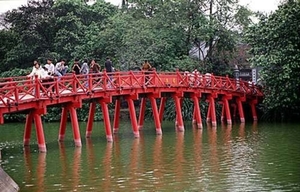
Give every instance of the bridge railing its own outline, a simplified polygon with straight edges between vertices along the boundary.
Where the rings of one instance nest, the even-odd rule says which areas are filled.
[[[246,95],[261,96],[263,95],[259,88],[248,82],[227,77],[217,76],[210,74],[197,74],[175,71],[177,72],[161,72],[151,71],[147,72],[137,71],[125,71],[127,72],[99,73],[94,73],[87,75],[81,75],[69,74],[61,77],[57,77],[49,79],[31,79],[27,77],[13,77],[0,79],[0,106],[18,105],[21,102],[28,102],[33,100],[50,99],[56,99],[64,96],[85,94],[87,95],[101,91],[111,91],[123,89],[152,88],[150,87],[176,87],[197,88],[205,90],[216,90],[221,91],[241,93]]]

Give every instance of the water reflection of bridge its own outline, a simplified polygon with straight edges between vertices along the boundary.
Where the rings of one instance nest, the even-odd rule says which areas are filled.
[[[28,149],[24,151],[25,173],[25,186],[35,191],[56,191],[60,190],[69,191],[81,190],[81,191],[102,189],[100,191],[137,190],[144,189],[155,190],[159,191],[169,189],[182,191],[188,189],[201,189],[205,191],[211,191],[215,187],[206,185],[207,180],[210,179],[212,183],[230,180],[237,172],[231,173],[231,171],[242,169],[247,172],[248,164],[246,158],[250,155],[251,151],[241,151],[235,146],[247,147],[247,144],[241,141],[245,138],[247,133],[245,128],[245,124],[241,124],[233,129],[231,125],[222,124],[221,130],[209,125],[205,131],[201,129],[193,129],[193,139],[184,138],[185,133],[181,132],[176,132],[176,139],[173,146],[169,146],[169,141],[164,141],[162,135],[155,138],[152,146],[148,146],[145,141],[145,137],[142,133],[140,138],[133,140],[129,145],[123,146],[116,135],[114,143],[107,143],[102,150],[95,148],[92,139],[86,139],[86,151],[83,153],[81,148],[69,149],[62,142],[59,146],[59,155],[52,159],[47,159],[46,153],[39,153],[37,161],[31,158],[32,154]],[[249,134],[257,134],[256,124],[253,124],[253,127]],[[54,162],[56,170],[49,170],[48,166]],[[193,176],[188,180],[194,180],[193,184],[186,182],[187,176]],[[192,171],[187,174],[186,170]],[[187,146],[194,146],[188,149]],[[193,143],[191,145],[185,142]],[[239,167],[242,165],[246,167]]]
[[[34,120],[39,148],[41,152],[46,152],[46,146],[41,116],[47,113],[48,106],[62,106],[61,120],[59,132],[59,141],[64,140],[68,113],[70,116],[74,140],[76,146],[81,146],[81,140],[76,109],[81,107],[84,101],[90,103],[90,107],[86,131],[86,137],[90,137],[92,132],[96,105],[100,103],[104,121],[107,140],[112,142],[113,138],[112,132],[117,133],[119,128],[120,105],[122,100],[125,100],[128,104],[133,132],[135,137],[140,137],[139,129],[143,128],[146,100],[150,101],[153,114],[155,129],[158,135],[162,134],[161,124],[163,119],[165,105],[168,98],[172,98],[175,104],[176,120],[175,118],[176,126],[178,131],[184,131],[184,127],[181,108],[183,98],[189,98],[194,102],[193,120],[196,124],[198,128],[202,128],[202,119],[200,109],[200,105],[201,99],[209,103],[206,121],[210,122],[213,127],[217,126],[216,111],[215,103],[218,102],[222,104],[222,120],[226,120],[228,124],[232,124],[231,111],[230,105],[234,105],[239,114],[241,123],[245,122],[244,112],[242,103],[248,103],[251,107],[252,115],[255,122],[257,118],[255,107],[259,99],[263,96],[260,90],[255,86],[244,81],[217,76],[180,73],[179,71],[173,72],[158,72],[154,71],[149,74],[145,74],[142,72],[117,72],[110,74],[104,72],[100,77],[98,73],[87,76],[77,76],[73,75],[61,77],[50,82],[44,82],[37,79],[33,81],[24,77],[16,77],[1,79],[0,94],[0,123],[4,123],[3,114],[22,112],[27,114],[24,136],[24,145],[29,145],[31,135],[32,123]],[[114,100],[115,109],[113,125],[113,129],[111,129],[111,125],[108,106]],[[140,99],[140,110],[138,120],[136,116],[134,101]],[[160,107],[156,106],[159,99]]]

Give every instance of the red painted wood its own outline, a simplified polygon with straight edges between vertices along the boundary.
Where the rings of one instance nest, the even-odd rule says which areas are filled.
[[[238,110],[240,118],[241,123],[244,123],[245,121],[244,112],[242,103],[241,99],[238,98],[236,101],[238,106]]]
[[[184,126],[182,117],[181,104],[181,98],[180,98],[176,95],[174,96],[173,97],[175,104],[176,115],[177,129],[178,131],[183,132],[184,130]]]
[[[66,128],[67,120],[68,110],[68,106],[67,108],[66,106],[62,108],[61,121],[60,123],[59,134],[58,140],[61,141],[63,141],[65,137]]]
[[[39,114],[35,112],[34,113],[34,117],[36,132],[38,144],[39,150],[40,152],[44,152],[48,151],[46,149],[46,145],[44,135],[42,122],[40,114]]]
[[[95,102],[91,102],[90,105],[88,119],[86,131],[86,136],[87,138],[91,137],[93,126],[94,119],[96,107],[96,103]]]
[[[199,104],[199,98],[197,96],[193,96],[194,104],[194,109],[195,119],[197,124],[197,128],[201,129],[202,127],[203,129],[201,114]]]
[[[31,132],[32,128],[32,124],[34,117],[32,112],[28,112],[30,113],[26,116],[26,121],[24,133],[24,137],[23,142],[24,146],[28,145],[30,144]]]
[[[157,105],[155,98],[152,96],[149,97],[151,104],[152,110],[155,124],[156,132],[157,135],[161,135],[162,134],[161,125],[160,121],[159,116]]]
[[[213,96],[209,96],[209,104],[210,108],[211,120],[212,126],[215,127],[217,126],[216,117],[215,102],[215,100]]]
[[[223,105],[225,109],[224,108],[225,112],[227,121],[227,124],[232,124],[231,114],[228,100],[227,98],[223,98]]]
[[[218,96],[229,95],[237,101],[237,107],[241,118],[241,122],[245,122],[242,106],[242,102],[250,104],[253,118],[256,121],[257,120],[256,107],[257,102],[263,98],[263,94],[259,88],[253,85],[249,86],[248,82],[244,81],[239,81],[239,89],[237,89],[236,80],[225,77],[212,75],[208,76],[200,73],[195,76],[191,73],[184,73],[177,70],[176,72],[160,72],[152,71],[147,74],[149,78],[147,86],[145,83],[145,75],[143,72],[123,71],[125,72],[108,73],[104,72],[101,76],[94,74],[90,74],[88,78],[88,87],[86,76],[73,74],[63,76],[59,79],[55,78],[47,83],[42,82],[38,79],[33,80],[26,77],[10,77],[1,79],[0,94],[0,124],[4,123],[3,115],[18,112],[25,112],[35,110],[36,113],[33,118],[39,133],[41,133],[42,129],[41,119],[35,115],[46,114],[47,107],[58,106],[68,103],[73,108],[63,110],[59,138],[62,140],[65,132],[66,115],[66,111],[70,110],[75,143],[81,147],[81,143],[77,118],[75,108],[81,107],[82,102],[94,100],[105,99],[105,103],[111,103],[113,97],[123,98],[127,98],[134,133],[137,138],[139,135],[134,105],[132,101],[141,98],[149,97],[149,95],[155,95],[155,98],[161,98],[161,104],[158,113],[160,125],[162,122],[166,98],[176,96],[175,102],[176,108],[178,125],[180,129],[184,129],[182,120],[180,99],[187,95],[197,93],[208,96],[209,106],[207,120],[216,125],[215,115],[215,107],[212,103]],[[93,110],[91,109],[89,116],[90,120],[87,127],[87,136],[91,135]],[[29,138],[30,119],[27,119],[24,134],[24,141]],[[118,115],[119,110],[115,110],[115,119],[114,128],[119,128]],[[224,110],[226,115],[229,114],[229,108],[225,102]],[[39,134],[38,140],[45,145],[42,138],[43,134]],[[195,111],[193,118],[197,121],[197,114]],[[143,119],[139,118],[139,126],[140,126]],[[116,102],[116,109],[120,103]],[[23,143],[25,144],[30,143],[29,140]],[[231,120],[227,115],[227,121]],[[144,116],[140,112],[140,117]]]
[[[133,133],[136,138],[139,138],[140,137],[139,133],[138,126],[137,122],[135,109],[133,99],[129,97],[128,99],[127,97],[127,100],[129,108],[130,117],[132,126]]]
[[[100,103],[103,115],[104,122],[106,134],[106,137],[108,142],[112,142],[113,140],[111,129],[111,125],[110,121],[108,108],[107,103],[106,103],[102,100],[100,100]]]
[[[142,129],[144,124],[144,120],[146,105],[146,98],[142,98],[141,100],[140,107],[139,115],[138,124],[138,129],[140,130]]]
[[[74,142],[76,147],[80,147],[82,146],[79,127],[77,116],[77,113],[75,108],[74,106],[70,106],[69,109],[71,120],[73,134]]]
[[[117,133],[119,129],[120,120],[120,116],[121,100],[119,99],[118,98],[115,102],[115,107],[114,120],[113,129],[113,133]]]

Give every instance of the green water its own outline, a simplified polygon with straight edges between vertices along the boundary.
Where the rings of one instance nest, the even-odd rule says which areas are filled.
[[[23,149],[22,142],[24,124],[6,124],[0,126],[0,147],[3,148],[1,164],[3,168],[18,184],[23,192],[45,191],[170,191],[282,191],[300,191],[300,124],[248,124],[244,125],[236,124],[232,126],[220,125],[216,128],[205,126],[202,130],[194,129],[190,123],[185,124],[185,133],[176,133],[173,122],[163,122],[163,136],[156,136],[153,122],[146,123],[139,139],[134,139],[129,122],[121,122],[120,134],[114,135],[114,143],[107,143],[102,122],[95,123],[92,138],[87,140],[84,136],[86,123],[80,123],[83,147],[79,148],[74,147],[70,124],[66,136],[66,140],[62,143],[57,142],[59,123],[44,124],[48,153],[39,153],[37,146],[34,131],[32,135],[32,143],[30,148]]]

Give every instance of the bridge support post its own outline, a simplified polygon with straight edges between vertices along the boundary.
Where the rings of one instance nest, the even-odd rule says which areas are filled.
[[[38,109],[32,109],[29,113],[26,118],[26,122],[25,126],[23,142],[24,146],[25,146],[29,145],[30,141],[32,126],[32,124],[33,120],[35,124],[36,136],[37,140],[40,153],[41,152],[45,152],[47,151],[46,147],[44,134],[43,130],[43,126],[41,116],[42,114],[46,114],[46,108],[40,108]]]
[[[104,100],[100,100],[100,103],[102,111],[104,118],[104,122],[106,134],[106,137],[108,142],[112,142],[113,140],[112,134],[111,131],[111,127],[109,115],[109,112],[107,104]]]
[[[231,125],[232,123],[231,115],[230,110],[229,104],[228,100],[232,98],[232,96],[230,95],[225,95],[225,97],[224,95],[222,99],[223,101],[222,114],[223,116],[223,110],[226,115],[227,123],[227,124]]]
[[[117,133],[119,130],[120,115],[121,101],[120,99],[116,99],[115,104],[114,120],[113,129],[113,133]]]
[[[34,118],[36,130],[37,139],[38,143],[39,151],[42,152],[46,152],[47,150],[46,151],[46,146],[44,136],[43,127],[41,118],[40,114],[38,114],[35,110],[34,114]]]
[[[149,98],[151,103],[153,115],[156,128],[156,133],[157,135],[161,135],[162,134],[161,125],[159,117],[159,115],[156,101],[154,97],[155,96],[150,96]]]
[[[251,100],[250,103],[252,113],[253,119],[253,121],[257,121],[258,120],[257,115],[256,108],[257,100],[255,99],[256,100]]]
[[[185,131],[184,130],[184,126],[182,117],[181,104],[181,98],[180,98],[176,95],[174,96],[173,97],[175,103],[176,113],[176,114],[177,130],[181,132]],[[176,126],[176,123],[175,124]]]
[[[162,97],[160,101],[159,114],[160,123],[162,123],[163,119],[164,111],[167,98],[166,97]]]
[[[243,108],[242,101],[245,101],[245,98],[243,97],[241,98],[237,98],[236,100],[239,114],[241,123],[245,123],[244,111]]]
[[[213,96],[211,95],[208,97],[209,101],[209,110],[208,114],[210,114],[212,126],[215,127],[217,126],[216,117],[215,104],[215,100]]]
[[[75,107],[71,105],[70,107],[69,105],[69,110],[70,114],[72,127],[74,142],[76,147],[80,147],[82,146],[80,133],[78,121],[77,114]]]
[[[67,120],[68,110],[70,110],[66,107],[63,107],[62,110],[61,122],[60,123],[59,136],[58,140],[61,141],[63,141],[65,137],[66,128]]]
[[[128,95],[127,100],[129,108],[129,111],[132,125],[133,133],[135,138],[139,138],[140,134],[139,136],[139,132],[137,122],[135,109],[133,99],[129,96]]]
[[[143,127],[144,121],[145,112],[146,104],[146,98],[142,98],[141,101],[140,105],[140,109],[138,123],[138,128],[140,131]]]
[[[89,138],[91,137],[93,126],[94,119],[96,107],[96,103],[95,102],[91,102],[90,104],[89,113],[87,125],[86,132],[86,137]]]
[[[28,146],[30,142],[31,134],[32,126],[33,118],[34,120],[33,114],[34,113],[30,112],[29,113],[26,117],[26,122],[25,126],[24,135],[23,142],[24,146]]]
[[[197,96],[193,96],[194,104],[194,117],[197,124],[197,126],[200,130],[202,127],[202,122],[200,110],[199,104],[199,100]]]
[[[211,121],[211,106],[209,101],[209,104],[207,114],[206,121],[207,123]]]

